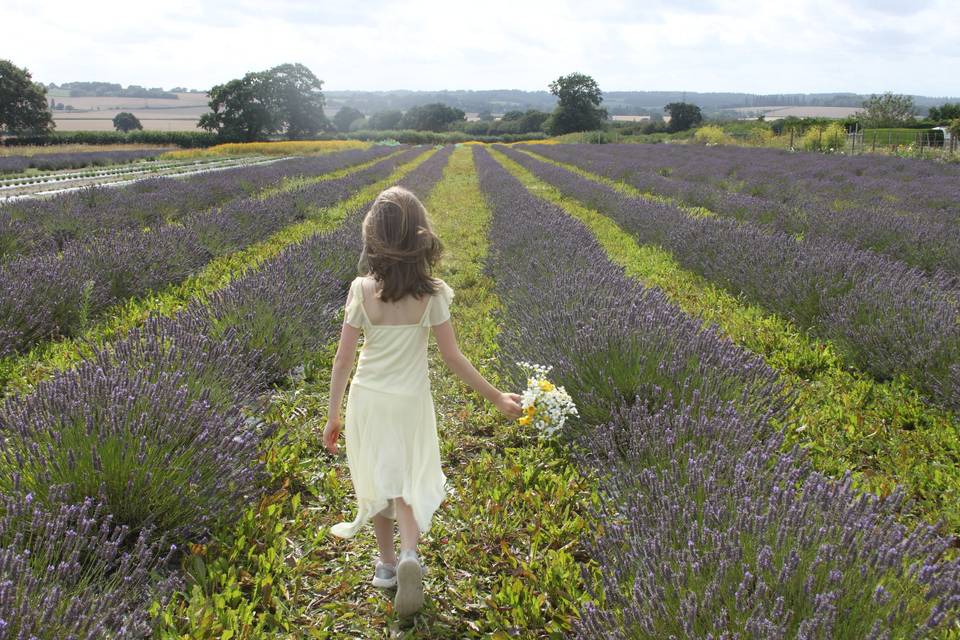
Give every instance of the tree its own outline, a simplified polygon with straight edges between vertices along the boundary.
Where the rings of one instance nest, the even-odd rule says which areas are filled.
[[[132,130],[142,130],[143,128],[141,123],[135,115],[129,112],[119,112],[113,119],[113,125],[117,131],[128,132]]]
[[[685,131],[701,123],[703,119],[700,107],[696,105],[683,102],[675,102],[667,104],[664,108],[664,112],[669,112],[670,120],[667,126],[667,132],[671,132]]]
[[[355,121],[364,117],[363,113],[353,107],[345,106],[340,109],[333,117],[333,123],[339,131],[344,132],[349,131],[351,124]]]
[[[197,126],[201,128],[217,132],[219,136],[225,140],[242,141],[252,141],[260,139],[275,129],[275,118],[271,112],[269,91],[262,72],[250,72],[241,79],[235,79],[221,85],[214,86],[209,92],[211,112],[202,115]]]
[[[53,129],[54,123],[46,98],[46,86],[33,82],[31,74],[26,68],[19,68],[7,60],[0,60],[0,130],[7,130],[17,133],[46,133]]]
[[[602,100],[602,93],[594,78],[585,74],[577,72],[563,76],[549,84],[550,92],[558,98],[557,106],[544,125],[550,135],[559,135],[572,132],[600,129],[607,116],[606,110],[599,107]]]
[[[201,116],[198,126],[204,129],[215,131],[226,140],[252,141],[276,134],[282,134],[292,139],[311,136],[330,125],[323,111],[324,100],[321,89],[322,82],[303,64],[283,64],[264,71],[247,73],[244,77],[213,87],[210,91],[210,112]]]
[[[369,117],[369,128],[375,130],[390,130],[397,129],[403,116],[402,112],[398,110],[378,111]]]
[[[940,107],[930,107],[928,118],[940,124],[945,124],[953,120],[960,118],[960,103],[952,104],[946,103]]]
[[[324,97],[322,93],[322,82],[304,64],[295,64],[283,64],[272,68],[266,72],[268,85],[275,103],[276,133],[285,133],[289,139],[300,139],[314,136],[320,131],[331,127],[324,113]]]
[[[408,110],[403,116],[399,124],[401,128],[422,131],[432,131],[439,132],[448,130],[451,123],[465,120],[465,112],[459,109],[447,106],[441,103],[432,103],[414,107]]]
[[[912,96],[909,96],[887,92],[881,95],[872,94],[868,99],[863,102],[863,110],[858,117],[864,127],[877,128],[894,127],[914,121],[915,107]]]

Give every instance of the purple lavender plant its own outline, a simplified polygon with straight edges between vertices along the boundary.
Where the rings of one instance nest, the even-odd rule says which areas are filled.
[[[249,196],[287,177],[320,175],[379,158],[395,152],[393,148],[379,146],[361,150],[351,150],[318,156],[288,159],[261,165],[239,167],[179,178],[160,177],[141,180],[126,187],[94,187],[49,197],[15,201],[0,206],[0,263],[21,254],[63,250],[70,242],[123,229],[154,228],[169,222],[175,222],[240,197]]]
[[[573,395],[584,421],[565,435],[581,471],[596,478],[602,498],[594,517],[599,535],[584,541],[603,578],[573,629],[575,638],[765,637],[797,638],[929,637],[954,625],[960,612],[960,561],[945,559],[950,542],[932,527],[905,528],[898,519],[908,508],[899,492],[884,500],[854,490],[849,477],[837,482],[814,473],[797,450],[783,455],[783,438],[775,426],[781,423],[792,398],[783,393],[773,370],[671,306],[662,294],[641,289],[612,264],[587,229],[558,208],[535,197],[479,147],[474,153],[482,187],[493,213],[487,266],[504,309],[498,339],[506,360],[533,359],[553,364],[558,381]]]
[[[162,542],[152,542],[149,530],[134,536],[126,527],[115,525],[101,506],[91,500],[45,509],[29,494],[0,497],[0,568],[0,639],[34,638],[56,640],[67,638],[94,640],[102,638],[146,638],[150,636],[151,626],[147,608],[152,600],[163,602],[180,581],[167,570],[176,547],[165,547]]]
[[[143,159],[154,158],[168,150],[163,148],[155,149],[121,150],[84,152],[38,154],[31,156],[12,156],[0,157],[0,173],[14,173],[24,171],[29,168],[35,168],[43,170],[52,170],[73,169],[86,167],[128,163]]]
[[[13,355],[44,339],[78,335],[91,319],[118,302],[181,281],[215,257],[247,246],[306,216],[316,208],[328,206],[347,197],[361,187],[389,175],[397,166],[423,153],[423,149],[410,149],[343,178],[316,183],[262,200],[255,197],[234,202],[212,213],[194,214],[177,225],[165,225],[149,231],[127,230],[83,243],[71,243],[61,255],[23,256],[0,267],[0,357]]]
[[[947,407],[957,407],[960,390],[944,387],[950,364],[960,361],[960,305],[953,279],[942,275],[934,277],[877,253],[857,249],[841,241],[814,239],[798,241],[792,236],[730,219],[691,216],[675,207],[624,195],[607,186],[504,147],[504,152],[542,179],[572,197],[607,214],[641,243],[660,245],[669,250],[681,265],[720,285],[837,343],[850,362],[882,380],[906,374],[919,389]]]

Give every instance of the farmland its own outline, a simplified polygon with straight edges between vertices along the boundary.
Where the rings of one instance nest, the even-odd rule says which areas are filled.
[[[960,233],[959,167],[877,156],[848,158],[731,147],[546,144],[427,146],[313,145],[216,149],[154,157],[149,163],[224,163],[220,170],[166,176],[0,203],[0,413],[1,555],[12,586],[0,595],[0,619],[20,637],[258,638],[262,637],[593,638],[745,637],[768,638],[960,637],[960,470]],[[451,313],[464,353],[497,385],[518,390],[526,384],[518,361],[543,362],[577,402],[581,417],[551,441],[502,417],[446,369],[433,345],[430,354],[443,466],[452,486],[420,548],[427,568],[425,609],[408,621],[397,619],[388,596],[368,586],[377,548],[370,534],[348,541],[329,536],[328,527],[353,513],[348,463],[321,448],[331,366],[347,288],[356,271],[362,216],[380,189],[399,182],[423,199],[447,251],[438,273],[458,292]]]
[[[196,129],[200,116],[209,111],[207,94],[202,93],[178,93],[176,99],[116,97],[55,97],[54,101],[71,106],[72,110],[58,110],[53,113],[57,131],[114,131],[113,119],[119,112],[132,112],[143,124],[145,129],[168,131],[192,131]]]

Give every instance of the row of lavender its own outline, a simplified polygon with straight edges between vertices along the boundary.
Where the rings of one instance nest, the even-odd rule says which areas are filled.
[[[603,605],[586,606],[574,629],[579,638],[757,637],[768,638],[812,638],[921,637],[955,622],[960,600],[960,564],[942,559],[950,543],[923,525],[909,533],[894,517],[903,507],[899,496],[884,500],[854,493],[848,481],[838,483],[812,472],[799,453],[781,454],[782,438],[771,423],[784,418],[792,398],[785,394],[776,374],[760,360],[679,311],[659,290],[644,289],[612,264],[589,230],[559,209],[532,195],[480,148],[475,153],[482,188],[493,211],[488,267],[504,307],[498,336],[505,362],[523,360],[553,363],[556,382],[565,386],[582,409],[583,421],[565,435],[583,471],[598,478],[601,495],[597,539],[586,542],[603,575]],[[509,368],[504,373],[522,387],[522,372]]]
[[[234,200],[212,212],[196,212],[181,218],[178,224],[163,225],[149,230],[127,229],[83,242],[70,243],[61,254],[42,254],[22,256],[0,266],[0,358],[17,354],[47,338],[78,335],[92,319],[119,302],[183,280],[216,257],[231,253],[264,239],[280,229],[308,217],[313,208],[329,206],[345,198],[363,186],[384,178],[398,166],[424,153],[424,148],[412,148],[386,158],[371,166],[338,179],[316,182],[262,199],[256,196]]]
[[[149,158],[154,158],[168,150],[161,148],[156,149],[124,150],[105,151],[39,154],[30,156],[0,156],[0,173],[19,173],[31,168],[43,170],[57,170],[127,163]]]
[[[630,158],[629,170],[660,175],[681,181],[710,183],[726,190],[742,192],[762,198],[803,205],[818,202],[829,204],[839,199],[851,206],[894,210],[930,220],[957,222],[960,211],[960,169],[956,164],[915,161],[910,159],[870,155],[847,157],[787,152],[783,150],[725,146],[705,147],[694,145],[644,145],[624,144],[618,145],[569,145],[594,157],[626,155]],[[539,150],[547,151],[544,145]]]
[[[290,159],[259,165],[208,172],[183,178],[158,177],[141,180],[122,188],[94,187],[50,197],[14,201],[0,206],[0,263],[19,255],[63,250],[69,242],[117,230],[151,228],[176,221],[242,196],[249,196],[288,177],[322,175],[346,167],[384,157],[397,151],[391,147],[377,146],[362,150],[351,150],[312,157]]]
[[[688,205],[704,207],[720,215],[767,226],[782,232],[805,237],[842,240],[859,248],[889,255],[932,274],[941,270],[960,277],[960,174],[954,168],[928,173],[930,163],[896,159],[860,157],[841,161],[821,154],[787,154],[782,151],[694,147],[635,145],[527,145],[523,149],[625,182],[644,191],[672,197]],[[885,165],[898,167],[900,172],[876,170]]]
[[[0,410],[0,491],[0,564],[3,568],[3,586],[0,590],[0,638],[142,638],[150,635],[149,603],[163,599],[181,583],[176,568],[180,549],[188,542],[203,541],[213,528],[227,526],[264,490],[261,452],[274,431],[254,418],[268,388],[334,336],[336,312],[341,306],[359,254],[359,222],[367,205],[353,212],[339,229],[290,248],[255,273],[238,280],[205,302],[197,301],[173,319],[154,319],[75,368],[39,385],[29,396],[10,398]],[[424,197],[439,179],[449,156],[449,150],[436,153],[400,182]]]
[[[844,351],[850,363],[882,380],[906,374],[917,388],[947,407],[960,408],[960,303],[951,278],[930,276],[895,260],[836,241],[815,238],[799,241],[787,234],[765,230],[730,219],[691,216],[676,207],[624,195],[614,189],[528,155],[501,147],[510,157],[565,194],[601,210],[642,243],[664,246],[683,266],[771,311],[785,315],[800,325],[834,341]]]

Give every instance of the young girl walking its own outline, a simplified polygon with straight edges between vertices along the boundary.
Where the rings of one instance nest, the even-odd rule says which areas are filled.
[[[372,517],[380,555],[374,570],[373,585],[380,587],[397,587],[394,603],[397,614],[404,617],[417,611],[423,604],[422,568],[416,551],[420,535],[429,530],[433,515],[444,498],[446,477],[441,469],[435,414],[428,375],[427,348],[429,332],[432,328],[442,359],[451,370],[510,419],[521,416],[520,395],[501,392],[490,384],[460,351],[450,321],[449,305],[455,293],[444,281],[432,277],[432,270],[441,256],[441,244],[429,225],[426,210],[414,194],[400,187],[391,187],[379,195],[362,223],[363,247],[359,267],[362,274],[350,284],[340,341],[333,364],[328,418],[323,435],[324,446],[336,454],[338,434],[344,433],[347,459],[357,502],[357,513],[353,522],[342,522],[331,527],[332,534],[349,539]],[[365,338],[347,398],[345,424],[341,420],[341,407],[361,331]],[[401,546],[399,563],[395,552],[393,520],[399,527]]]

